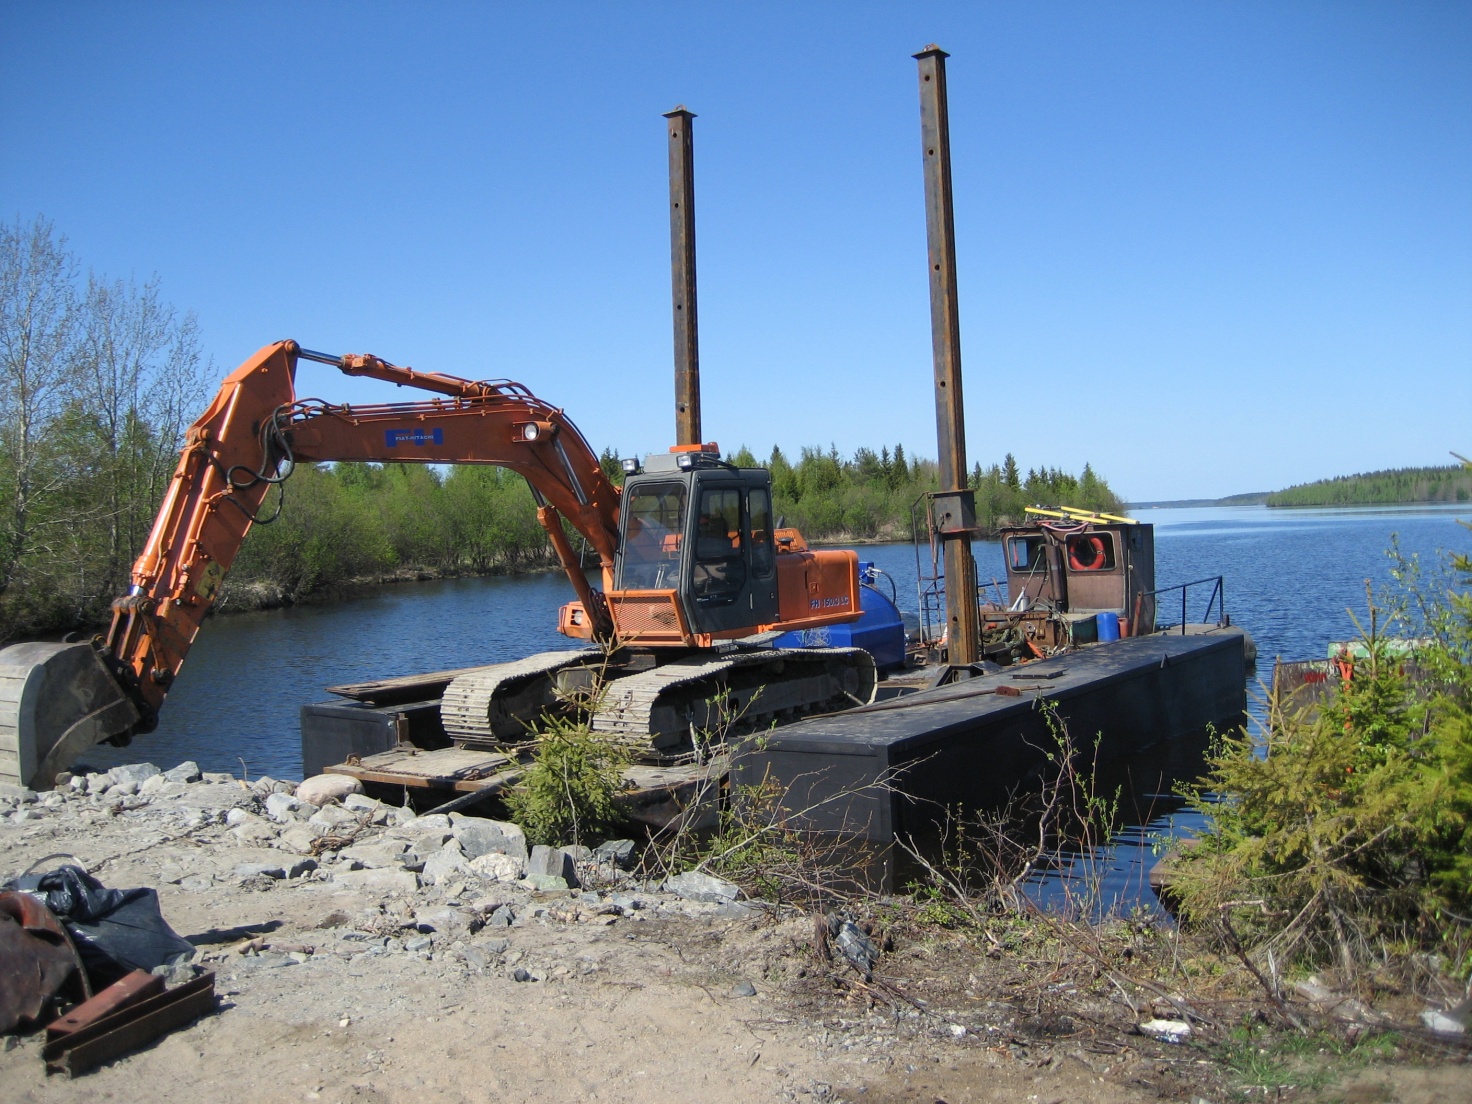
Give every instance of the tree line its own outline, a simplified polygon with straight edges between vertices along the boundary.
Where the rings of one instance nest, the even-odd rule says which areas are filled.
[[[174,469],[185,432],[217,386],[221,375],[200,351],[196,320],[163,301],[157,278],[141,284],[85,272],[48,220],[0,225],[0,581],[0,642],[102,624],[115,597],[124,593]],[[287,603],[356,579],[524,571],[556,563],[527,483],[507,470],[485,466],[302,465],[271,495],[244,545],[220,596],[223,609]],[[841,455],[836,447],[802,447],[793,460],[778,446],[761,461],[745,446],[728,459],[738,466],[770,468],[777,514],[815,541],[909,540],[913,508],[939,484],[935,461],[909,457],[900,444]],[[972,470],[979,524],[989,528],[1021,517],[1025,504],[1040,503],[1116,511],[1121,502],[1087,464],[1079,477],[1050,467],[1021,471],[1010,453],[1002,463]],[[612,482],[622,482],[620,457],[606,450],[601,461]]]
[[[1269,495],[1266,501],[1267,506],[1311,506],[1397,504],[1431,502],[1459,503],[1472,501],[1472,472],[1462,466],[1448,466],[1393,469],[1338,477],[1295,486]]]

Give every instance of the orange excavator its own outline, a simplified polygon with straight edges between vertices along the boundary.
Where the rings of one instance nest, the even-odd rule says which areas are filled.
[[[596,646],[548,653],[460,674],[445,691],[440,710],[445,730],[461,746],[500,746],[527,738],[529,727],[549,709],[571,708],[575,690],[600,687],[580,700],[593,728],[614,734],[655,760],[680,755],[698,733],[740,717],[749,722],[872,701],[877,683],[874,661],[862,648],[776,649],[768,645],[779,633],[853,621],[860,615],[857,553],[809,550],[798,532],[774,524],[769,472],[723,463],[715,446],[693,444],[625,464],[623,488],[609,481],[591,447],[564,413],[512,381],[476,381],[400,367],[370,355],[329,356],[285,341],[266,346],[237,369],[189,431],[175,475],[107,633],[86,644],[24,643],[0,650],[0,779],[43,788],[94,743],[123,743],[156,727],[159,710],[252,524],[267,522],[268,494],[302,461],[499,464],[525,477],[543,525],[578,598],[560,611],[558,630]],[[301,359],[431,394],[417,402],[353,406],[296,398],[295,373]],[[562,525],[564,519],[587,540],[601,571],[601,588],[592,587]]]

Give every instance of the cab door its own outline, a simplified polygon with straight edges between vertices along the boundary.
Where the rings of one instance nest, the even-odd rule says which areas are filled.
[[[697,633],[736,634],[776,620],[777,592],[770,495],[765,472],[700,472],[693,489],[690,525],[686,539],[686,583],[684,595],[689,625]]]

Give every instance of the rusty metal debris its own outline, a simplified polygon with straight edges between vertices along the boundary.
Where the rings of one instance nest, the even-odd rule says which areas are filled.
[[[47,1026],[46,1031],[48,1042],[64,1038],[104,1018],[163,992],[166,978],[140,970],[135,970]]]
[[[74,1077],[121,1056],[213,1010],[215,1006],[214,975],[212,971],[182,985],[123,1008],[48,1043],[41,1053],[49,1073],[62,1072]]]
[[[77,979],[85,995],[90,995],[79,957],[62,924],[46,906],[27,893],[0,893],[0,1033],[35,1025],[45,1021],[54,1000],[58,999],[73,979]]]

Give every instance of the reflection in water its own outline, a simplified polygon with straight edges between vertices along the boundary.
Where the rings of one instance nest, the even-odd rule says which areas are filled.
[[[210,770],[230,770],[292,778],[300,777],[299,706],[326,698],[323,687],[340,683],[510,660],[533,653],[577,646],[555,632],[557,608],[572,597],[560,572],[530,576],[480,578],[397,585],[334,604],[212,618],[201,633],[163,711],[160,729],[125,749],[95,748],[87,761],[104,766],[147,759],[166,767],[190,758]],[[1138,517],[1156,525],[1157,586],[1223,574],[1228,613],[1256,638],[1265,678],[1274,658],[1323,657],[1330,642],[1356,634],[1348,610],[1364,612],[1366,579],[1378,588],[1390,582],[1387,549],[1395,533],[1403,550],[1429,556],[1443,548],[1466,548],[1472,541],[1457,524],[1458,509],[1270,510],[1264,507],[1144,510]],[[1107,885],[1125,901],[1138,897],[1151,856],[1151,834],[1168,834],[1182,826],[1178,801],[1170,796],[1174,781],[1199,775],[1199,762],[1178,762],[1181,746],[1147,752],[1117,766],[1123,813],[1129,822],[1112,851],[1088,858],[1108,871]],[[901,610],[918,612],[915,550],[898,544],[861,547],[859,553],[893,577]],[[978,541],[975,548],[980,580],[1003,576],[1001,544]],[[1062,891],[1056,879],[1046,879],[1036,892],[1046,901]],[[1249,675],[1249,691],[1257,690],[1256,675]]]

